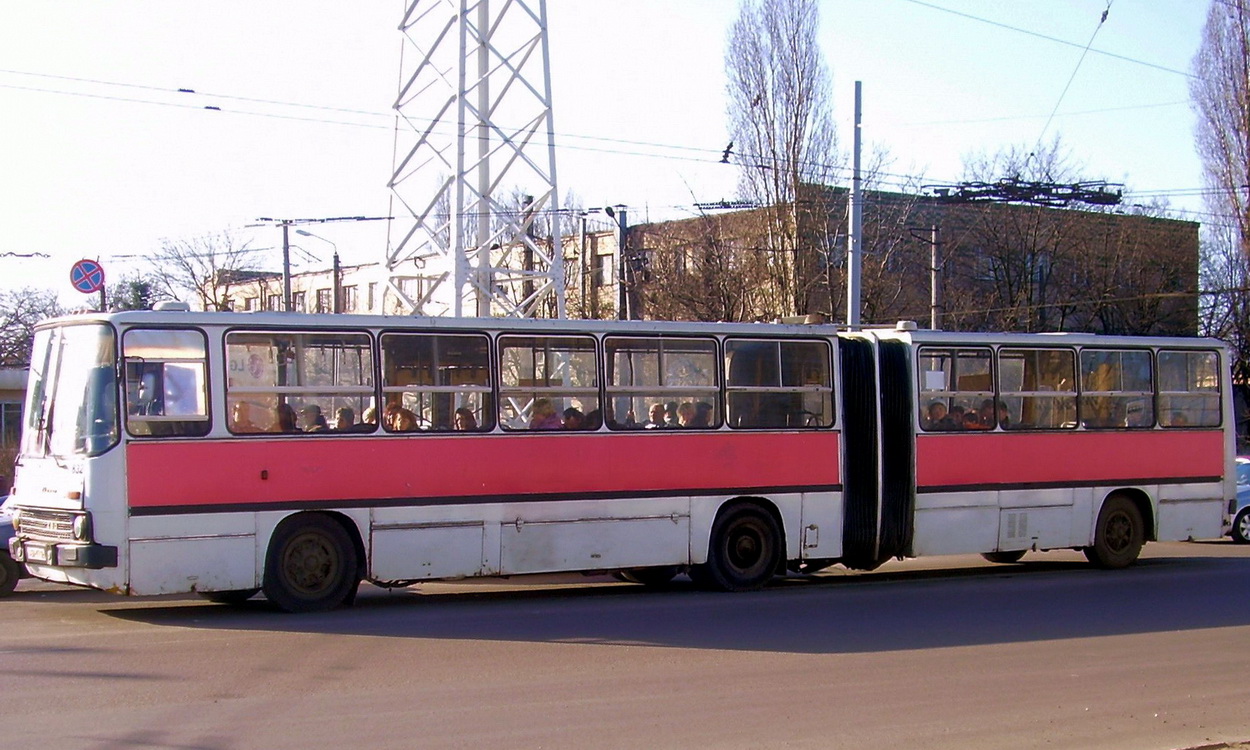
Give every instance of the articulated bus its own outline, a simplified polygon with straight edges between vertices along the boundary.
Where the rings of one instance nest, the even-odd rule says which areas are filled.
[[[217,602],[241,602],[260,592],[283,611],[315,611],[350,604],[362,580],[394,586],[429,580],[573,571],[614,573],[625,580],[659,586],[682,572],[709,589],[756,590],[776,575],[812,573],[833,564],[870,571],[891,558],[978,553],[995,562],[1015,563],[1028,551],[1079,549],[1097,566],[1116,569],[1134,563],[1145,541],[1221,537],[1235,496],[1234,441],[1228,354],[1217,340],[1054,334],[978,334],[916,330],[914,324],[850,332],[817,325],[418,318],[270,313],[139,312],[84,315],[47,322],[36,333],[13,501],[18,512],[9,552],[39,578],[135,595],[195,592]]]

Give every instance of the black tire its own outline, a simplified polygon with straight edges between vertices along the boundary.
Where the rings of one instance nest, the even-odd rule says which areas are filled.
[[[6,553],[0,553],[0,597],[8,596],[14,591],[20,578],[23,577],[23,570],[21,564],[15,561]]]
[[[677,566],[657,566],[659,567],[637,568],[622,571],[623,580],[641,584],[648,587],[657,588],[666,586],[675,578],[679,570]]]
[[[235,605],[243,603],[255,596],[261,590],[256,588],[249,589],[231,590],[211,592],[200,592],[200,596],[209,601],[214,603]]]
[[[1117,569],[1127,567],[1137,559],[1145,540],[1145,525],[1140,511],[1132,501],[1122,496],[1112,496],[1105,501],[1100,511],[1096,525],[1093,546],[1083,550],[1087,559],[1096,566],[1107,569]]]
[[[712,528],[708,562],[704,569],[713,587],[723,591],[750,591],[763,587],[776,573],[782,549],[781,535],[776,522],[769,513],[754,505],[727,509],[717,520]]]
[[[267,552],[263,590],[267,598],[284,611],[301,613],[329,610],[352,601],[359,582],[356,549],[348,534],[341,525],[326,515],[315,513],[307,513],[294,516],[283,521],[274,532]]]
[[[999,551],[982,553],[982,557],[989,562],[1003,564],[1011,564],[1019,562],[1023,557],[1026,551],[1024,550],[1013,550],[1011,551]]]
[[[1250,543],[1250,507],[1246,507],[1239,512],[1234,519],[1230,535],[1235,542],[1242,544]]]

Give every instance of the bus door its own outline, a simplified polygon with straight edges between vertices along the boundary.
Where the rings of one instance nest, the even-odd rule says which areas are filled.
[[[843,543],[843,564],[850,568],[873,569],[890,558],[911,554],[915,500],[913,409],[909,369],[908,345],[902,341],[880,340],[867,333],[861,337],[845,338],[839,342],[844,416],[843,427],[844,506]]]

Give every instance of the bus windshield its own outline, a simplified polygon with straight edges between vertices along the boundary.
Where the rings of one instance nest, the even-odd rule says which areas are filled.
[[[32,353],[25,426],[21,449],[25,456],[44,456],[97,455],[109,449],[119,440],[119,422],[117,412],[115,337],[112,328],[103,324],[85,324],[44,329],[36,333]]]

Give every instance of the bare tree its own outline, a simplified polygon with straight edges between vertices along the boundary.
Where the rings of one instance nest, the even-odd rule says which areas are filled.
[[[53,290],[24,289],[9,291],[0,291],[0,367],[24,367],[29,366],[34,328],[41,320],[63,314],[65,310],[60,306]]]
[[[231,290],[249,281],[246,272],[257,270],[256,256],[245,241],[241,244],[227,232],[186,240],[166,240],[152,258],[155,266],[152,272],[155,294],[168,299],[194,299],[204,310],[229,310],[231,303]]]
[[[158,289],[160,285],[157,279],[152,275],[135,271],[108,286],[107,299],[109,307],[113,310],[142,310],[151,309],[153,304],[169,297],[161,293]]]
[[[1236,229],[1235,238],[1242,252],[1250,255],[1250,194],[1247,187],[1250,182],[1250,11],[1243,0],[1213,0],[1210,5],[1201,45],[1193,61],[1193,76],[1190,86],[1191,99],[1197,117],[1196,142],[1208,188],[1207,201],[1211,211],[1233,223]]]
[[[817,0],[741,0],[737,19],[731,29],[726,55],[729,128],[732,141],[725,156],[733,156],[740,167],[739,188],[742,197],[762,205],[766,222],[768,287],[780,290],[778,315],[807,313],[813,303],[800,279],[812,276],[799,247],[798,197],[803,183],[827,184],[837,156],[836,138],[832,120],[832,78],[818,46],[819,16]]]

